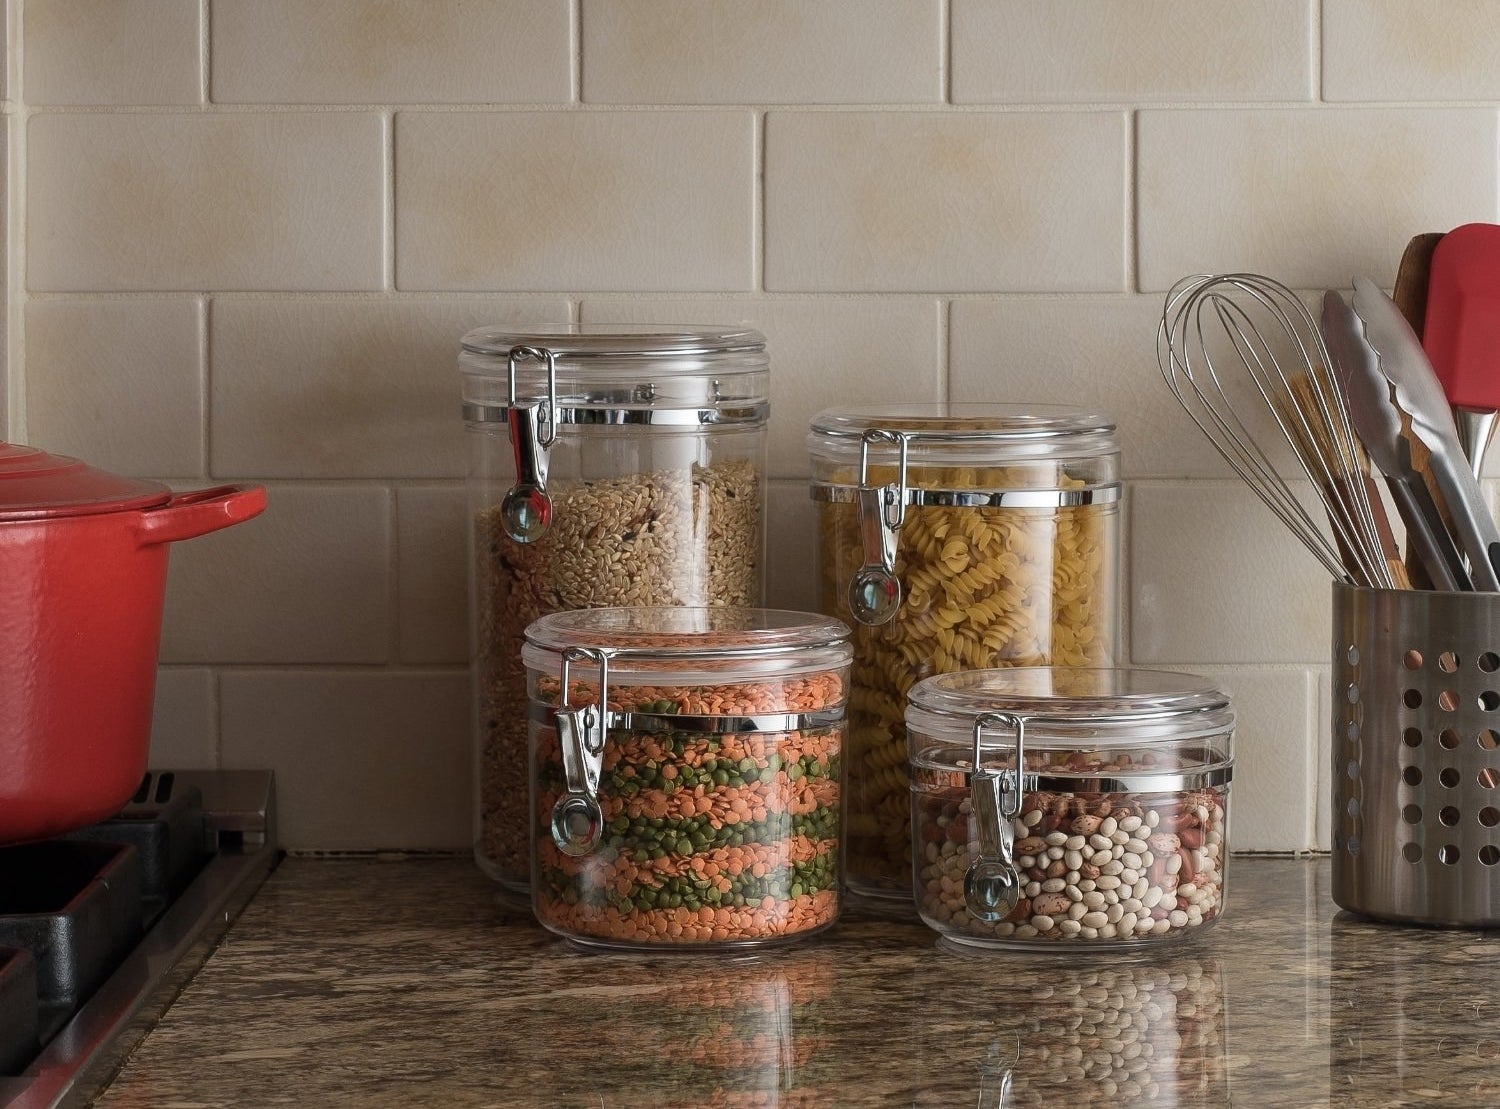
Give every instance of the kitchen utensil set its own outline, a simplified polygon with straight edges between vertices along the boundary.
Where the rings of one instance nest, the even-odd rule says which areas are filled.
[[[1365,451],[1353,429],[1343,392],[1331,374],[1331,362],[1315,321],[1293,291],[1276,281],[1254,274],[1198,275],[1181,281],[1169,292],[1157,342],[1158,359],[1164,378],[1181,405],[1224,459],[1336,579],[1388,589],[1405,584],[1405,572],[1396,553],[1382,502],[1373,494],[1365,464]],[[1267,452],[1270,446],[1247,423],[1241,406],[1257,401],[1268,411],[1322,501],[1333,537],[1304,505]],[[1247,396],[1242,387],[1246,378],[1254,386]]]
[[[1329,290],[1317,322],[1297,295],[1275,280],[1256,274],[1196,275],[1180,281],[1167,295],[1157,342],[1158,363],[1177,400],[1223,458],[1337,580],[1359,586],[1500,592],[1500,535],[1476,478],[1500,402],[1500,226],[1468,225],[1446,235],[1418,235],[1406,248],[1393,300],[1368,278],[1355,277],[1351,300]],[[1306,506],[1268,453],[1280,446],[1244,408],[1247,401],[1266,409],[1323,504],[1326,526]],[[1370,470],[1371,463],[1387,484],[1406,531],[1411,558],[1403,564]],[[1467,438],[1455,421],[1455,411],[1468,416]]]

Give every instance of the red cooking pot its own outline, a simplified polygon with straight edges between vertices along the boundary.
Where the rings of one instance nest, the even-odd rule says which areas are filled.
[[[115,813],[136,791],[146,768],[169,544],[250,519],[265,508],[265,490],[258,486],[227,486],[177,495],[161,484],[111,475],[71,458],[0,442],[0,844],[44,838],[91,824]]]

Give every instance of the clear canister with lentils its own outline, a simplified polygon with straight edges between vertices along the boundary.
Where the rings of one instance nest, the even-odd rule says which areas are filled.
[[[552,614],[528,627],[524,652],[531,702],[532,905],[541,924],[583,945],[635,948],[751,947],[811,935],[831,925],[838,915],[843,736],[850,655],[847,626],[816,614],[737,608],[616,608]]]
[[[763,336],[750,330],[572,325],[529,330],[479,329],[463,338],[464,414],[471,444],[469,492],[476,730],[476,858],[483,869],[517,894],[527,891],[530,866],[526,793],[526,681],[520,653],[525,626],[549,612],[623,605],[753,606],[760,603],[763,583],[765,422],[768,414],[768,372]]]
[[[1097,668],[1020,668],[941,675],[924,680],[911,690],[906,720],[909,745],[913,874],[918,911],[924,922],[951,940],[968,945],[1034,948],[1052,943],[1116,945],[1140,944],[1190,934],[1218,919],[1224,907],[1233,714],[1227,695],[1195,676],[1157,671]]]
[[[1117,631],[1118,525],[1118,439],[1110,418],[1065,406],[942,404],[830,410],[814,419],[809,437],[815,476],[811,495],[819,504],[820,609],[853,622],[855,654],[850,710],[847,884],[852,893],[909,900],[912,891],[904,708],[909,689],[931,675],[1001,666],[1106,665],[1114,660]]]

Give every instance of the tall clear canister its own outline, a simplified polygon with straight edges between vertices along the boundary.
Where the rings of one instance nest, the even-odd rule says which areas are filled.
[[[475,856],[482,869],[519,895],[529,889],[530,852],[527,810],[527,690],[521,650],[527,624],[551,612],[609,606],[759,606],[763,590],[765,430],[768,413],[768,365],[763,335],[748,329],[565,325],[525,330],[481,328],[462,338],[464,418],[471,442],[468,488],[470,526],[472,635],[475,687]]]

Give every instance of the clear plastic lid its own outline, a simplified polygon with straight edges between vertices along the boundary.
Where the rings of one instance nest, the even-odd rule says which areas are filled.
[[[522,655],[527,668],[558,674],[563,651],[572,647],[594,648],[608,653],[611,682],[711,681],[720,683],[774,675],[785,676],[846,666],[852,657],[849,626],[833,618],[797,611],[731,607],[660,607],[583,609],[549,614],[527,627]]]
[[[1017,667],[942,674],[925,679],[910,689],[907,716],[909,729],[964,745],[972,744],[974,718],[986,712],[1008,712],[1024,717],[1030,745],[1090,749],[1183,741],[1222,735],[1228,755],[1234,716],[1229,697],[1206,679],[1186,673],[1124,668]]]
[[[874,429],[903,433],[909,437],[909,455],[913,465],[998,465],[1046,460],[1101,458],[1120,452],[1116,423],[1110,416],[1073,406],[937,402],[922,404],[851,406],[824,410],[812,420],[807,442],[813,458],[838,465],[858,464],[865,433]],[[892,452],[890,445],[875,445],[870,450],[883,456]]]
[[[768,364],[764,334],[745,327],[689,327],[665,325],[560,324],[516,328],[492,326],[471,330],[461,341],[460,368],[464,378],[464,401],[479,408],[507,408],[513,398],[520,406],[549,399],[548,354],[551,358],[558,405],[568,408],[599,407],[612,409],[745,408],[768,403]]]

